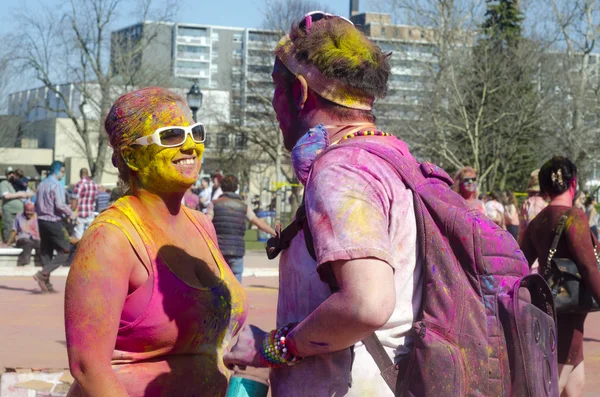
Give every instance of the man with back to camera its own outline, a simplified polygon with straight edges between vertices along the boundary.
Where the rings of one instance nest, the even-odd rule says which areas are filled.
[[[226,261],[237,279],[241,284],[244,264],[245,246],[244,236],[246,231],[246,220],[257,227],[261,230],[274,236],[275,232],[270,226],[261,219],[257,217],[253,211],[244,201],[241,196],[235,193],[238,189],[239,181],[234,175],[227,175],[221,181],[222,194],[218,199],[211,201],[208,207],[207,214],[208,218],[213,222],[216,232],[220,249]]]
[[[412,193],[403,183],[392,166],[377,156],[350,145],[325,155],[313,164],[319,153],[330,145],[367,136],[383,145],[390,145],[404,156],[412,158],[405,143],[376,128],[372,108],[375,97],[385,97],[390,69],[387,55],[344,18],[319,12],[309,14],[278,43],[272,76],[276,88],[272,102],[282,133],[285,147],[291,154],[294,171],[305,188],[306,213],[313,239],[316,260],[311,257],[306,245],[304,232],[300,231],[281,254],[279,268],[279,296],[277,308],[277,329],[268,334],[256,327],[246,326],[241,332],[238,343],[225,358],[227,365],[271,366],[272,395],[289,397],[372,396],[393,396],[373,359],[360,341],[375,331],[389,357],[397,362],[411,351],[412,341],[409,337],[415,311],[421,304],[421,265],[417,258],[417,229]],[[275,357],[268,363],[262,351],[278,350],[272,343],[281,338],[285,338],[286,358]],[[337,284],[339,288],[333,295],[329,285]],[[303,357],[299,365],[293,367],[297,357]],[[349,346],[354,346],[354,356]]]
[[[96,200],[98,193],[98,185],[90,178],[88,169],[83,167],[80,171],[80,181],[74,186],[73,193],[71,200],[71,208],[73,211],[77,211],[77,222],[74,229],[74,238],[81,239],[84,233],[93,221],[95,217],[94,213],[96,208]]]

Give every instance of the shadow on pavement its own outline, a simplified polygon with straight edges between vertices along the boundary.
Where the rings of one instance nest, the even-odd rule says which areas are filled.
[[[273,290],[278,290],[279,288],[277,287],[261,285],[252,284],[245,287],[252,288],[259,288]]]
[[[22,291],[29,292],[32,294],[42,294],[41,290],[37,289],[32,289],[16,287],[12,287],[4,285],[0,285],[0,289],[5,290],[18,291]]]

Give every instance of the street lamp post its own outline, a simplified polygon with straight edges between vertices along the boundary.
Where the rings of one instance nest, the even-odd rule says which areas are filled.
[[[187,94],[187,100],[190,110],[191,108],[194,121],[197,122],[197,112],[202,105],[203,99],[203,94],[200,90],[196,83],[194,83]]]

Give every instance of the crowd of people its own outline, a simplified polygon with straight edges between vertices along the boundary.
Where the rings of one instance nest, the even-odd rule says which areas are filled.
[[[110,206],[119,196],[117,189],[112,190],[97,184],[90,177],[88,169],[84,168],[80,170],[80,181],[70,189],[66,189],[61,182],[64,176],[64,164],[58,161],[53,163],[47,176],[38,184],[25,177],[22,170],[8,167],[6,171],[6,179],[0,182],[0,193],[2,200],[2,247],[15,247],[23,249],[17,260],[17,266],[30,265],[31,255],[34,249],[39,263],[43,266],[51,261],[58,266],[68,264],[67,257],[74,255],[76,244],[96,216]],[[52,260],[50,250],[58,249],[59,254]],[[67,236],[65,244],[62,242],[65,232]],[[35,280],[41,280],[41,276],[37,275]],[[53,182],[49,190],[49,182]],[[46,268],[46,276],[50,275]],[[51,284],[43,282],[47,287]]]
[[[68,205],[60,182],[65,166],[57,161],[38,188],[35,202],[44,268],[35,277],[42,290],[51,290],[50,273],[69,251],[60,220],[70,218],[77,246],[65,290],[65,326],[70,370],[75,379],[68,396],[226,396],[231,370],[267,366],[272,396],[486,396],[531,395],[533,389],[550,395],[582,396],[584,387],[583,328],[589,307],[565,312],[553,304],[548,284],[553,258],[566,258],[574,262],[592,297],[600,303],[600,274],[595,250],[598,216],[592,195],[579,195],[577,166],[565,157],[554,156],[530,175],[526,199],[520,204],[512,192],[479,194],[477,170],[465,166],[453,179],[435,165],[417,162],[403,141],[377,128],[372,110],[375,99],[385,97],[390,70],[389,56],[344,18],[315,11],[304,16],[279,43],[275,51],[273,107],[298,180],[304,187],[304,197],[290,226],[274,230],[258,218],[239,195],[236,176],[215,174],[197,185],[207,132],[179,95],[159,87],[142,88],[117,98],[105,120],[105,127],[125,194],[91,221],[91,196],[98,192],[84,170]],[[269,259],[280,253],[277,327],[268,332],[246,322],[250,305],[240,282],[243,266],[245,225],[247,221],[274,236],[266,246]],[[11,207],[8,216],[19,216],[17,235],[31,236],[32,206]],[[1,185],[3,200],[28,199],[13,187]]]

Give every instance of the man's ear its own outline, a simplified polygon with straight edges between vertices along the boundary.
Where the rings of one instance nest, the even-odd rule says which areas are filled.
[[[134,151],[132,148],[128,147],[124,147],[121,152],[123,159],[127,165],[130,169],[131,170],[136,172],[140,170],[136,162],[136,156],[134,155]]]
[[[308,87],[307,83],[305,79],[302,75],[298,75],[295,80],[293,86],[292,91],[295,104],[299,112],[303,109],[308,97]]]

